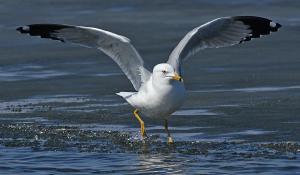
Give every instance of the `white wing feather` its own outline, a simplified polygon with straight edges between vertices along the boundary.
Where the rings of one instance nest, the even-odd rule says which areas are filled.
[[[148,79],[150,74],[148,70],[144,66],[143,60],[135,48],[131,44],[129,39],[125,37],[111,32],[96,28],[91,27],[77,26],[64,25],[56,24],[34,24],[18,28],[21,33],[28,33],[34,36],[40,36],[43,38],[50,38],[55,40],[59,40],[63,42],[68,42],[80,45],[85,47],[96,48],[100,50],[113,59],[119,66],[126,75],[133,85],[136,90],[140,88],[142,83]]]
[[[265,18],[258,17],[252,16],[238,16],[234,17],[226,17],[218,18],[214,20],[195,28],[186,34],[185,36],[179,43],[171,53],[167,62],[172,65],[179,74],[182,74],[182,62],[199,51],[203,49],[210,48],[215,48],[231,46],[237,44],[247,41],[251,40],[253,38],[257,38],[261,35],[265,35],[270,33],[276,31],[281,25]]]

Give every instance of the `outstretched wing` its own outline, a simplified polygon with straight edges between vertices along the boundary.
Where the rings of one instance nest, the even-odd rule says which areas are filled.
[[[143,60],[135,48],[130,44],[130,40],[123,36],[115,34],[114,33],[96,28],[80,26],[65,25],[57,24],[34,24],[16,28],[22,33],[27,33],[33,36],[39,36],[42,38],[49,38],[54,40],[58,40],[62,42],[68,42],[79,45],[92,48],[96,48],[102,51],[109,56],[119,65],[122,70],[126,75],[133,85],[136,90],[140,89],[141,84],[149,78],[150,74],[148,70],[144,68],[144,64]]]
[[[179,43],[169,56],[167,63],[171,64],[179,74],[182,74],[182,67],[181,69],[182,62],[202,49],[211,48],[225,47],[249,41],[253,38],[258,38],[262,35],[267,35],[271,32],[276,32],[281,25],[270,20],[265,18],[252,16],[236,16],[234,17],[226,17],[218,18],[214,20],[195,28],[191,31],[185,35],[185,36]]]

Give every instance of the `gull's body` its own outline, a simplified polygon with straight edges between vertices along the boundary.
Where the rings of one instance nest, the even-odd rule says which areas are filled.
[[[132,106],[137,109],[143,114],[147,116],[155,118],[168,119],[169,116],[179,108],[180,108],[184,101],[185,97],[185,88],[183,82],[170,80],[171,81],[161,82],[151,75],[148,81],[140,88],[138,92],[121,92],[116,94],[121,96]],[[159,64],[160,67],[167,68],[171,68],[171,66],[165,63],[166,64]],[[174,70],[169,70],[172,71]]]
[[[87,47],[99,49],[114,60],[121,68],[133,85],[135,92],[120,92],[116,94],[124,98],[129,104],[135,108],[134,115],[139,120],[141,127],[141,133],[143,137],[146,136],[145,132],[144,123],[139,114],[139,112],[147,116],[164,120],[165,122],[165,128],[168,134],[168,142],[172,143],[173,141],[168,130],[168,119],[171,114],[181,107],[184,101],[186,92],[182,79],[183,73],[182,63],[189,57],[203,49],[210,48],[227,47],[249,41],[253,38],[258,38],[262,35],[267,35],[278,30],[282,25],[265,18],[250,16],[235,16],[233,17],[226,17],[218,18],[193,29],[187,33],[171,53],[166,63],[157,64],[153,69],[152,73],[145,68],[143,59],[131,44],[129,39],[125,37],[111,32],[96,28],[90,27],[55,24],[34,24],[17,28],[21,33],[27,33],[33,36],[38,36],[75,44]]]

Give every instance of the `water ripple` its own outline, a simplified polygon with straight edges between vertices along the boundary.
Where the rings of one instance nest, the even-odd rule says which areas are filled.
[[[0,114],[17,113],[45,112],[54,111],[77,112],[75,111],[84,112],[92,112],[97,111],[100,106],[102,110],[104,106],[105,107],[118,107],[127,105],[127,103],[122,102],[121,104],[117,99],[105,98],[98,99],[94,98],[90,98],[88,95],[73,94],[66,95],[47,95],[35,96],[30,98],[24,99],[19,99],[11,101],[6,101],[0,102]]]
[[[191,92],[207,93],[222,92],[244,92],[248,93],[265,92],[269,92],[284,91],[289,90],[300,89],[300,85],[296,85],[292,86],[283,86],[275,87],[277,86],[271,87],[255,87],[231,89],[220,89],[202,90],[198,90],[188,91]]]
[[[179,110],[173,113],[173,115],[182,115],[186,116],[184,115],[190,116],[199,115],[204,116],[219,115],[216,113],[208,111],[210,110],[202,109],[187,109],[185,110]]]
[[[4,81],[8,82],[15,81],[29,80],[36,79],[44,79],[61,76],[70,75],[70,73],[62,71],[54,70],[48,70],[43,67],[44,66],[34,65],[18,65],[20,66],[10,67],[0,67],[0,81]]]

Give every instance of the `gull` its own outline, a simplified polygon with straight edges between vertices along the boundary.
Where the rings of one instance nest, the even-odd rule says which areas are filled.
[[[278,30],[282,26],[278,23],[276,23],[269,19],[253,16],[233,16],[231,17],[220,17],[197,27],[187,33],[170,54],[167,62],[155,65],[152,72],[147,69],[142,58],[138,52],[133,46],[128,38],[99,28],[59,24],[34,24],[18,27],[17,30],[22,33],[60,41],[97,49],[103,52],[115,61],[119,66],[133,85],[135,92],[120,92],[116,94],[124,98],[134,109],[133,114],[139,122],[141,135],[143,139],[147,137],[144,124],[140,114],[157,119],[164,120],[164,127],[167,134],[167,143],[174,143],[168,128],[168,120],[173,112],[180,108],[185,100],[186,92],[183,80],[183,62],[199,51],[208,48],[217,48],[231,46],[249,41],[253,38],[258,38],[263,35],[267,35]]]

